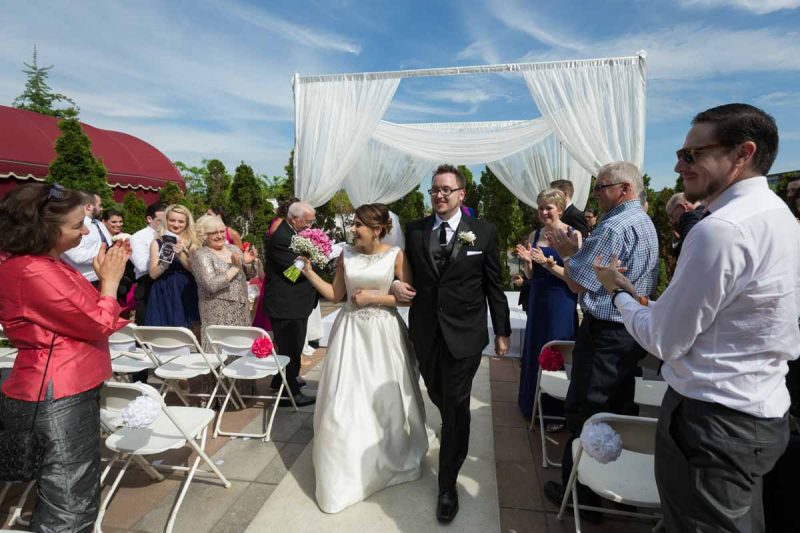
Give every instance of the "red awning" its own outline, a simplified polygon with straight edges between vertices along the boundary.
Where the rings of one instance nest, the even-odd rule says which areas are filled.
[[[102,160],[108,171],[108,182],[115,189],[142,189],[152,191],[158,190],[170,181],[175,182],[181,189],[185,188],[184,180],[172,162],[159,150],[142,140],[124,133],[96,128],[81,122],[82,128],[90,139],[93,154]],[[55,118],[24,110],[0,106],[0,178],[42,179],[47,175],[49,166],[56,156],[54,148],[56,140],[61,134]]]

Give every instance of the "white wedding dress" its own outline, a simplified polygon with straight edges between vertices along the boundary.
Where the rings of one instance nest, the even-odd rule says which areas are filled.
[[[378,290],[387,293],[394,278],[394,265],[399,248],[393,247],[385,252],[373,255],[360,254],[348,247],[343,253],[344,271],[348,300],[339,313],[331,330],[330,339],[318,390],[314,420],[313,460],[316,477],[316,498],[320,509],[328,513],[336,513],[386,487],[417,479],[422,475],[421,466],[428,449],[423,398],[420,391],[417,366],[408,336],[407,327],[395,308],[378,306],[357,307],[350,301],[354,291],[361,289]]]

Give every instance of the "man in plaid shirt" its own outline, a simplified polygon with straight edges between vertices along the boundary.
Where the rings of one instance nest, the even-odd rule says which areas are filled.
[[[593,264],[597,256],[608,257],[615,255],[627,270],[626,274],[640,295],[651,295],[656,286],[658,273],[658,239],[654,225],[642,207],[640,196],[644,188],[641,171],[629,162],[614,162],[599,169],[593,191],[605,215],[579,250],[576,232],[556,232],[548,237],[565,262],[566,281],[571,290],[579,294],[583,317],[576,339],[571,378],[565,405],[566,426],[572,435],[565,448],[562,463],[562,485],[552,481],[545,483],[545,496],[560,505],[572,466],[571,441],[579,436],[584,422],[595,413],[605,412],[637,416],[638,408],[634,402],[635,376],[638,361],[647,354],[626,330],[619,312],[612,303],[612,295],[604,289],[594,272]],[[599,497],[589,490],[581,490],[580,504],[600,505]],[[586,519],[600,518],[589,514]]]

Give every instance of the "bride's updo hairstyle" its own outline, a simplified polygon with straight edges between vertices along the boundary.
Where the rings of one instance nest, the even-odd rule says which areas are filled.
[[[385,237],[392,229],[392,221],[389,215],[389,210],[387,206],[379,203],[373,204],[363,204],[355,210],[355,216],[366,226],[371,229],[380,229],[379,238]]]

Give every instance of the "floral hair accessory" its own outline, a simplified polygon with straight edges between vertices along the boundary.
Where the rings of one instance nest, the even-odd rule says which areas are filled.
[[[562,369],[564,364],[563,356],[560,351],[550,346],[547,346],[542,349],[539,355],[538,359],[540,367],[545,371],[557,371]]]
[[[258,358],[265,358],[271,355],[273,351],[273,343],[269,336],[257,339],[253,341],[251,348],[251,352]]]

